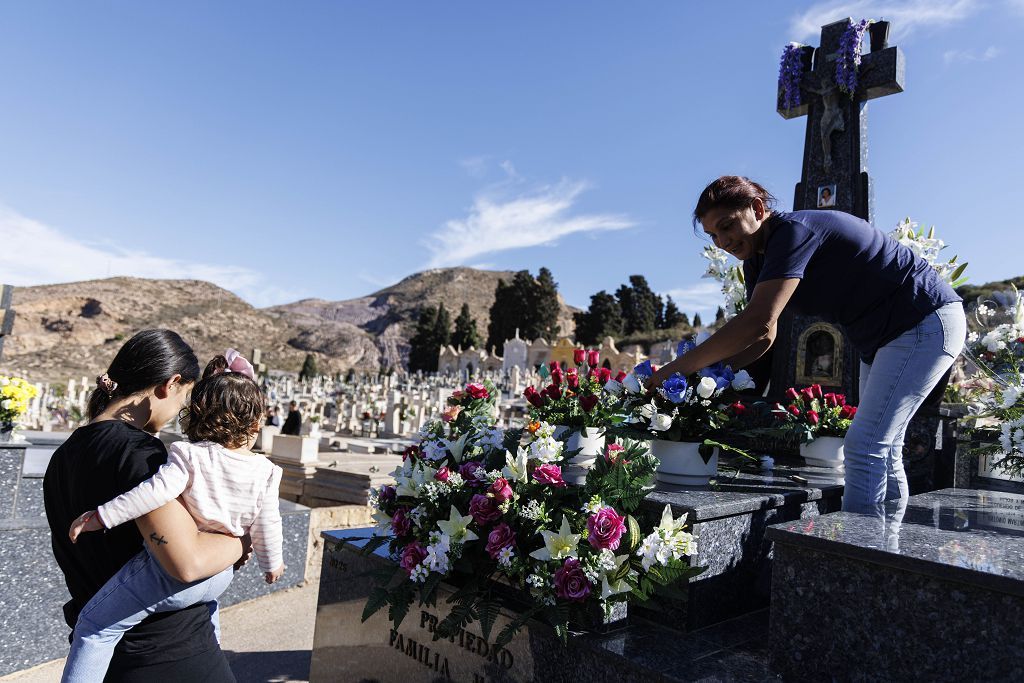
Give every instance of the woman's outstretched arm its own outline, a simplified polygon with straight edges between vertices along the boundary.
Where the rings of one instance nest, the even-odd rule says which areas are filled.
[[[180,581],[189,583],[215,575],[239,561],[243,555],[243,539],[221,534],[200,532],[194,520],[180,500],[176,499],[137,519],[136,523],[149,550],[168,574]]]
[[[701,344],[658,370],[648,383],[651,388],[659,386],[662,382],[676,372],[687,375],[721,361],[740,361],[744,364],[751,362],[765,353],[774,341],[778,319],[800,281],[797,277],[765,281],[757,284],[747,307]]]

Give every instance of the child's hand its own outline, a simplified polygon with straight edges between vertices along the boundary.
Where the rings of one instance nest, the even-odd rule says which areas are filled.
[[[273,584],[284,574],[286,567],[283,563],[282,565],[273,571],[269,572],[265,572],[265,580],[267,584]]]
[[[100,530],[105,528],[96,510],[91,510],[78,517],[72,524],[69,531],[69,536],[72,543],[76,543],[80,533]]]

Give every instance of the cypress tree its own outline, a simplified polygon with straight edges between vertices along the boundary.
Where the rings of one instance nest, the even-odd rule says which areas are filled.
[[[311,353],[307,353],[301,371],[300,369],[299,378],[300,380],[311,379],[318,375],[318,371],[315,356]]]
[[[554,340],[560,332],[558,321],[560,310],[557,291],[557,285],[550,270],[545,267],[540,267],[535,283],[534,304],[531,313],[535,318],[534,322],[541,336],[549,340]]]
[[[436,371],[438,366],[438,357],[440,350],[440,344],[435,344],[435,329],[437,325],[438,311],[434,306],[426,306],[421,309],[414,334],[410,339],[410,347],[408,363],[410,372],[423,371]]]
[[[597,345],[606,337],[621,338],[623,331],[623,318],[621,308],[617,298],[603,290],[591,296],[591,302],[587,311],[576,313],[574,317],[576,324],[576,342],[586,345]]]
[[[693,322],[693,326],[694,328],[698,328],[702,326],[702,321],[699,313],[695,313],[694,315]]]
[[[672,298],[668,296],[665,304],[663,326],[666,329],[673,328],[681,324],[685,320],[685,315],[681,313]]]
[[[466,349],[480,346],[480,336],[477,330],[476,320],[471,316],[468,303],[463,303],[459,314],[455,320],[454,325],[454,330],[450,342],[452,346],[459,347]]]

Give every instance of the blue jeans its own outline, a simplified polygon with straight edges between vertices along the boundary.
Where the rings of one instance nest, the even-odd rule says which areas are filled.
[[[860,363],[860,399],[857,413],[845,438],[845,489],[842,506],[843,511],[883,516],[885,500],[899,500],[905,505],[909,490],[902,460],[904,439],[910,420],[962,350],[966,335],[966,320],[961,303],[950,303],[930,314],[916,326],[878,350],[871,364]]]
[[[124,633],[153,613],[171,611],[204,602],[209,604],[216,636],[220,641],[219,618],[217,608],[217,599],[230,583],[233,576],[233,568],[229,567],[215,576],[193,583],[183,583],[169,576],[147,550],[143,550],[123,566],[84,607],[75,626],[71,648],[63,673],[62,682],[93,683],[103,680],[116,646]]]

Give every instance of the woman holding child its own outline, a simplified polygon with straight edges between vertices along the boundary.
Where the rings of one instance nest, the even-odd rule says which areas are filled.
[[[107,372],[99,377],[89,405],[90,423],[76,430],[51,458],[44,481],[44,495],[55,557],[64,574],[72,599],[64,606],[65,620],[75,629],[63,681],[141,680],[235,681],[220,646],[216,624],[216,598],[250,554],[242,539],[251,533],[267,582],[276,581],[285,568],[280,561],[280,518],[276,502],[281,470],[250,450],[265,408],[249,364],[232,351],[211,361],[200,379],[199,363],[188,344],[170,330],[148,330],[135,335],[120,349]],[[155,434],[188,404],[190,441],[173,444],[171,458]],[[107,528],[107,533],[83,533]]]
[[[716,245],[742,261],[749,305],[702,344],[660,369],[649,382],[656,387],[675,372],[688,374],[723,360],[735,367],[745,367],[765,353],[774,341],[778,319],[787,305],[842,325],[861,357],[859,409],[845,440],[846,471],[843,510],[878,515],[887,499],[905,502],[909,494],[901,452],[909,421],[961,351],[966,337],[966,322],[961,299],[924,259],[861,219],[838,211],[809,210],[786,213],[773,211],[775,200],[761,185],[744,177],[723,176],[707,186],[698,199],[693,218]]]

